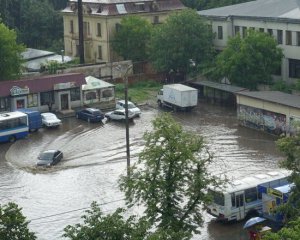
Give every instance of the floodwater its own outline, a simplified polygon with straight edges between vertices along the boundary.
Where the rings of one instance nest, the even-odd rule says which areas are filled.
[[[26,139],[17,141],[13,144],[0,144],[0,203],[4,204],[10,201],[16,202],[23,209],[23,213],[31,222],[29,226],[31,230],[37,233],[38,239],[47,240],[62,239],[63,228],[69,224],[73,225],[82,221],[79,217],[89,208],[92,201],[97,201],[105,213],[113,212],[117,207],[124,207],[124,197],[118,188],[118,181],[120,174],[126,174],[126,156],[125,127],[124,123],[110,122],[103,125],[89,123],[72,118],[66,118],[59,129],[42,129],[38,132],[32,134]],[[189,113],[184,112],[173,114],[174,118],[188,130],[193,131],[205,137],[206,142],[214,156],[214,162],[210,168],[216,175],[226,173],[229,178],[237,178],[255,173],[278,168],[278,162],[283,158],[275,149],[275,138],[266,134],[238,126],[235,111],[231,109],[200,103],[196,110]],[[247,236],[242,227],[244,222],[225,224],[215,222],[214,218],[203,212],[205,222],[201,230],[201,234],[194,237],[194,239],[207,240],[246,240]],[[143,147],[143,133],[151,128],[151,122],[160,112],[156,107],[144,106],[142,116],[130,124],[130,147],[132,164],[137,160],[137,156]],[[36,158],[41,151],[48,149],[61,149],[64,154],[64,159],[58,165],[45,169],[35,167]],[[142,211],[139,209],[132,209],[133,214]]]

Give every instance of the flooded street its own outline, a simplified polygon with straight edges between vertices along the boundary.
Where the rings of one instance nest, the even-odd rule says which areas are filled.
[[[85,209],[89,209],[91,202],[96,201],[100,203],[104,212],[108,213],[119,207],[124,206],[123,195],[118,188],[118,179],[121,174],[126,174],[126,158],[125,127],[124,123],[109,122],[104,125],[92,124],[73,118],[63,119],[63,125],[57,129],[43,129],[36,133],[31,134],[27,139],[17,141],[13,144],[0,144],[0,203],[2,204],[13,201],[23,208],[23,213],[31,222],[29,226],[31,230],[36,232],[39,239],[43,240],[62,239],[63,228],[69,224],[73,225],[81,221],[80,217]],[[173,114],[174,118],[188,130],[193,131],[205,137],[207,144],[214,155],[215,160],[210,170],[216,174],[226,173],[229,178],[237,178],[278,168],[278,161],[283,158],[275,149],[274,137],[265,134],[238,126],[236,119],[236,112],[231,109],[200,103],[197,109],[190,113],[184,112]],[[246,232],[242,229],[243,223],[222,224],[214,222],[214,218],[203,212],[205,223],[200,234],[193,239],[210,240],[247,240]],[[138,154],[143,148],[143,133],[147,130],[151,130],[151,121],[159,114],[159,110],[145,105],[142,109],[142,116],[130,124],[131,161],[135,162]],[[34,166],[39,153],[47,149],[60,149],[64,154],[64,159],[56,166],[46,169],[39,169]],[[133,213],[137,213],[140,209],[132,209]]]

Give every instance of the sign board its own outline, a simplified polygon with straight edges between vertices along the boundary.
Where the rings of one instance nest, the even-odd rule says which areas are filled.
[[[267,191],[268,194],[278,198],[281,198],[282,200],[283,196],[282,192],[279,191],[275,189],[269,188],[268,189],[268,193]]]
[[[11,96],[17,96],[22,95],[29,94],[29,88],[27,87],[21,88],[17,86],[13,86],[10,90]]]
[[[75,82],[65,82],[67,83],[62,83],[54,84],[54,90],[60,90],[72,88],[76,87],[76,86]]]

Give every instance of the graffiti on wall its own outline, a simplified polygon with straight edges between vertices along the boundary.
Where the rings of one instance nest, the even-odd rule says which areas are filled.
[[[282,114],[272,112],[247,106],[242,105],[238,105],[238,119],[241,124],[241,125],[256,129],[265,131],[271,134],[278,135],[286,134],[286,116]]]

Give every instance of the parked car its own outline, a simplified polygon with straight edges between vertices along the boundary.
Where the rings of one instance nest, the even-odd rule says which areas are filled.
[[[36,164],[38,166],[51,166],[56,164],[63,159],[63,153],[59,150],[47,150],[42,152],[41,152],[38,157],[38,160]]]
[[[94,108],[87,108],[80,110],[76,112],[76,117],[77,119],[81,119],[85,120],[89,122],[100,122],[104,119],[104,115],[101,111],[101,110]]]
[[[116,110],[106,113],[105,116],[108,120],[125,120],[125,109],[116,109]],[[134,118],[135,116],[135,114],[130,110],[128,110],[128,118],[129,120]]]
[[[140,107],[139,109],[134,103],[133,103],[129,101],[128,102],[128,109],[133,112],[135,117],[140,117],[141,113]],[[125,100],[121,100],[117,101],[116,105],[116,109],[125,109]]]
[[[60,119],[58,119],[56,115],[52,113],[48,112],[47,113],[43,113],[41,114],[42,120],[42,125],[48,128],[57,127],[61,125],[62,123]]]

